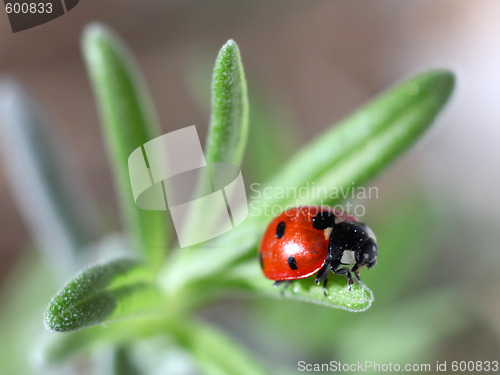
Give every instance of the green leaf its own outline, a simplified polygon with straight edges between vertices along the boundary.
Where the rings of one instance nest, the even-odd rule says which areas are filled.
[[[135,149],[159,135],[159,127],[151,106],[150,99],[140,74],[126,48],[112,32],[105,27],[98,24],[92,24],[84,29],[82,44],[83,53],[101,117],[104,134],[112,164],[116,188],[129,232],[136,242],[136,249],[145,253],[146,257],[154,267],[159,266],[166,250],[168,225],[165,211],[147,211],[139,209],[135,204],[130,184],[128,168],[128,158]]]
[[[372,291],[365,285],[361,282],[357,282],[351,286],[350,291],[345,277],[330,274],[326,297],[323,292],[323,288],[318,286],[314,281],[314,277],[294,281],[288,286],[280,286],[277,288],[273,286],[273,281],[264,278],[260,269],[254,260],[234,267],[229,271],[214,280],[220,288],[225,288],[251,291],[267,295],[271,297],[286,298],[337,308],[353,312],[359,312],[367,310],[375,300]]]
[[[264,214],[264,206],[295,204],[312,204],[321,200],[321,196],[316,189],[327,187],[328,193],[347,192],[354,187],[359,186],[383,170],[398,156],[410,147],[430,126],[435,118],[445,105],[451,95],[454,85],[454,75],[447,71],[437,70],[419,75],[383,94],[372,102],[328,131],[296,155],[268,184],[266,195],[256,204],[254,212],[259,216]],[[309,189],[309,196],[297,199],[279,194],[284,189],[291,187],[296,189],[314,183],[314,188]],[[342,193],[322,201],[334,204],[342,200]]]
[[[245,181],[261,182],[270,178],[297,147],[300,139],[300,130],[289,104],[279,95],[274,92],[266,93],[266,85],[260,82],[258,78],[246,72],[248,97],[249,103],[249,119],[247,151],[244,158],[243,169],[245,173]],[[206,112],[210,110],[210,98],[209,91],[204,89],[210,84],[210,75],[209,62],[213,61],[212,53],[196,51],[184,64],[184,78],[191,95],[200,108]]]
[[[64,286],[60,292],[52,299],[45,314],[45,325],[51,330],[60,332],[75,330],[110,320],[114,320],[140,311],[144,311],[160,305],[163,300],[161,295],[157,290],[152,282],[149,269],[135,259],[121,258],[103,264],[89,267]]]
[[[206,141],[205,152],[209,172],[200,174],[199,179],[195,192],[195,198],[203,196],[202,192],[212,191],[214,187],[214,163],[227,163],[240,166],[242,161],[247,141],[248,127],[248,106],[247,89],[244,72],[238,47],[234,40],[229,40],[219,52],[214,69],[212,84],[212,112],[210,126]],[[223,212],[214,211],[212,206],[208,207],[209,203],[202,200],[193,204],[192,208],[188,214],[187,225],[183,230],[186,235],[197,232],[202,238],[200,231],[210,234],[218,223],[218,219]],[[207,222],[205,212],[211,211],[212,220]],[[210,183],[212,188],[207,189]]]
[[[101,235],[99,226],[100,222],[96,207],[73,165],[61,139],[50,126],[52,122],[36,102],[16,81],[4,78],[0,83],[0,150],[3,154],[7,175],[6,181],[9,185],[12,194],[37,246],[50,265],[54,267],[54,274],[64,278],[78,270],[77,261],[83,247],[94,241]]]
[[[165,266],[161,273],[159,280],[162,290],[169,295],[173,295],[177,294],[179,290],[184,290],[185,284],[190,284],[198,281],[204,285],[204,280],[211,279],[220,272],[228,268],[230,264],[240,261],[242,257],[249,256],[256,262],[257,251],[256,247],[264,229],[264,222],[251,222],[247,220],[244,224],[242,224],[231,231],[221,236],[214,241],[209,242],[207,247],[201,248],[192,248],[192,251],[180,251],[176,252]],[[195,273],[185,271],[195,269]],[[207,281],[206,286],[210,286],[210,282]]]
[[[212,113],[209,131],[206,142],[206,158],[209,165],[215,163],[231,163],[237,165],[241,164],[247,141],[248,125],[248,106],[247,89],[244,72],[238,47],[234,40],[229,40],[221,49],[217,58],[212,81]]]

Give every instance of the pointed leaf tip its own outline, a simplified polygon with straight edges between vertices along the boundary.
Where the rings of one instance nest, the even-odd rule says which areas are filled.
[[[209,164],[225,162],[240,165],[242,160],[247,141],[248,127],[248,101],[246,80],[238,46],[233,40],[229,40],[221,49],[217,57],[212,83],[212,111],[210,127],[206,143],[206,156]]]
[[[414,95],[418,94],[419,88],[416,87],[421,85],[424,89],[429,88],[429,92],[428,93],[429,97],[433,97],[439,99],[436,104],[441,104],[449,99],[454,89],[456,80],[454,73],[450,71],[442,69],[437,69],[421,74],[414,79],[408,82],[411,87],[412,81],[417,90]]]

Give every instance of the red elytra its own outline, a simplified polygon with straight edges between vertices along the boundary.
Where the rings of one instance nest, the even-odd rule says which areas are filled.
[[[302,206],[289,209],[273,219],[268,226],[264,234],[259,251],[259,258],[263,273],[266,278],[273,280],[292,280],[306,278],[318,272],[324,265],[327,257],[329,240],[332,229],[318,230],[313,227],[313,219],[319,212],[329,212],[335,214],[336,221],[349,221],[358,222],[358,218],[327,206]]]

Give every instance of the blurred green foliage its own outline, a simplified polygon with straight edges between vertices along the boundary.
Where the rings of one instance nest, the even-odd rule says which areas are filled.
[[[19,353],[29,346],[35,347],[39,373],[57,371],[48,364],[71,364],[63,370],[69,374],[74,368],[68,358],[81,358],[90,363],[105,345],[113,347],[109,362],[114,373],[145,373],[144,364],[134,360],[138,342],[157,336],[169,338],[164,347],[178,347],[206,374],[261,374],[270,372],[263,364],[274,360],[274,356],[321,358],[332,356],[345,360],[357,360],[357,351],[379,358],[410,360],[431,350],[429,343],[466,326],[466,317],[456,314],[444,324],[428,325],[433,318],[452,315],[455,291],[444,287],[409,300],[406,296],[419,276],[419,269],[432,263],[432,254],[448,234],[436,230],[439,219],[419,195],[410,197],[385,219],[374,221],[381,254],[379,266],[363,275],[363,280],[374,292],[360,282],[349,292],[344,278],[332,276],[327,299],[311,279],[300,281],[282,295],[261,274],[255,259],[257,246],[268,219],[263,210],[231,232],[205,244],[170,254],[167,263],[163,259],[171,245],[165,212],[140,211],[134,204],[128,181],[127,159],[131,151],[158,135],[158,126],[141,76],[126,48],[111,31],[100,25],[90,25],[83,34],[83,52],[96,97],[126,227],[126,244],[120,248],[120,257],[86,268],[67,283],[52,300],[45,315],[46,327],[56,331],[77,331],[60,334],[47,332],[33,344],[29,338],[40,328],[41,307],[57,286],[49,274],[59,266],[50,261],[44,269],[29,257],[11,277],[4,299],[9,307],[0,317],[3,336],[17,344],[12,346],[2,339],[2,373],[25,373],[29,371]],[[280,134],[288,125],[262,101],[256,100],[255,109],[248,107],[246,83],[238,47],[230,40],[220,51],[213,76],[212,117],[207,143],[208,161],[242,163],[247,131],[253,176],[272,188],[287,186],[300,187],[311,181],[331,189],[358,186],[385,169],[394,159],[408,149],[430,125],[446,103],[453,89],[454,76],[446,71],[433,71],[419,75],[385,93],[302,149],[283,166],[285,153],[282,147],[274,147],[274,134]],[[260,300],[243,311],[233,331],[249,342],[259,337],[259,348],[248,353],[216,326],[206,323],[196,315],[200,308],[233,294],[271,296],[282,300]],[[380,304],[362,314],[351,314],[345,311],[295,302],[300,300],[353,311],[364,311],[372,305],[374,293]],[[263,199],[256,203],[260,209],[270,204],[286,206],[287,199]],[[395,327],[406,337],[403,341],[388,337],[381,344],[380,337],[395,331],[389,327]],[[42,175],[41,181],[51,181],[50,174]],[[285,365],[272,372],[287,371]],[[264,354],[267,358],[260,361],[255,358]]]

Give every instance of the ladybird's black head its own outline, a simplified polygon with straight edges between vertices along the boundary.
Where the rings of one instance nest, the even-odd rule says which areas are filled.
[[[366,225],[362,223],[346,221],[335,225],[331,234],[330,243],[330,250],[332,254],[332,258],[338,260],[343,264],[355,264],[360,267],[366,265],[370,268],[375,265],[378,253],[378,249],[375,236],[372,230]]]

